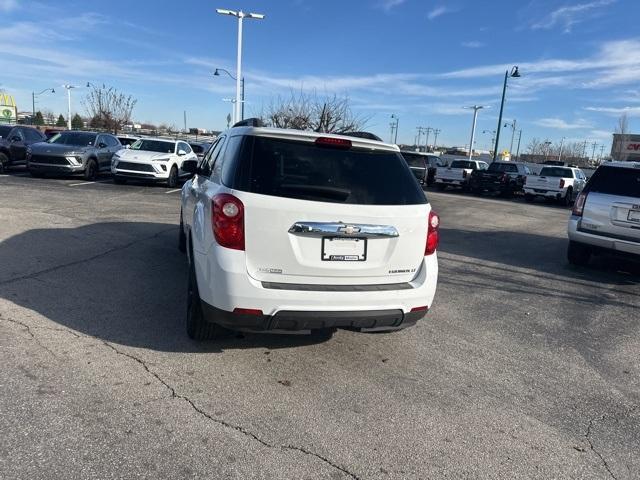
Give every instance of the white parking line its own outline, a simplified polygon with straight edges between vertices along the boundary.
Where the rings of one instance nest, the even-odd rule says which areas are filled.
[[[179,192],[182,190],[180,189],[176,189],[172,190],[165,192],[165,194],[169,194]]]
[[[92,184],[105,183],[111,182],[111,180],[104,180],[100,181],[94,181],[84,182],[71,184],[67,185],[71,187],[76,186],[80,186]]]

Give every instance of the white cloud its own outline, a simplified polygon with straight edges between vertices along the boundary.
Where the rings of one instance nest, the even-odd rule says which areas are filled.
[[[405,3],[407,1],[405,0],[384,0],[381,5],[382,9],[388,12],[389,11]]]
[[[625,113],[629,116],[638,117],[640,116],[640,107],[584,107],[588,111],[602,113],[611,116],[617,116],[621,115]]]
[[[559,118],[543,118],[532,122],[536,125],[541,127],[548,128],[563,130],[580,129],[589,128],[593,128],[589,123],[582,119],[580,119],[572,123],[566,121]]]
[[[0,11],[8,12],[13,10],[17,8],[18,4],[17,0],[0,0]]]
[[[555,27],[560,26],[566,34],[572,31],[573,26],[586,20],[596,14],[596,11],[615,2],[617,0],[597,0],[590,2],[561,7],[551,12],[542,19],[530,25],[532,29],[551,29]]]
[[[594,129],[589,132],[589,136],[591,139],[600,140],[611,140],[613,131]]]
[[[444,6],[438,6],[433,9],[428,13],[427,18],[430,20],[434,20],[434,19],[443,15],[447,13],[452,13],[450,12],[454,11]]]
[[[467,41],[461,43],[461,46],[468,48],[480,48],[485,46],[485,44],[479,41]]]

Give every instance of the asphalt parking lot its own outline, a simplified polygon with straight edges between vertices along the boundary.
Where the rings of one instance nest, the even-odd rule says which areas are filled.
[[[19,170],[0,178],[0,479],[101,478],[323,478],[392,479],[443,478],[603,478],[632,479],[640,477],[640,267],[620,259],[602,258],[586,269],[570,268],[565,259],[567,209],[540,203],[474,197],[453,192],[426,193],[441,217],[440,275],[436,301],[426,320],[414,328],[390,334],[363,334],[340,330],[333,335],[285,336],[244,334],[209,343],[192,343],[184,331],[187,263],[176,247],[180,192],[159,186],[115,185],[107,178],[92,183],[77,179],[34,179]]]

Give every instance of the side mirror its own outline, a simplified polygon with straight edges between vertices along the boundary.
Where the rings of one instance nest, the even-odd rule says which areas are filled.
[[[131,147],[130,143],[129,145],[128,143],[126,146],[125,144],[125,149],[130,149]]]
[[[197,174],[198,162],[194,160],[188,160],[184,162],[183,161],[182,169],[183,171],[192,175]]]
[[[104,142],[100,142],[98,145],[98,147],[102,149],[102,148],[106,148],[107,146]]]
[[[186,151],[185,151],[181,149],[179,151],[178,149],[178,154],[179,156],[183,156],[186,155]]]

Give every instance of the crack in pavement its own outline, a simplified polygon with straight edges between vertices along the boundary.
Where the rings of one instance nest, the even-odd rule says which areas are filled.
[[[29,279],[64,268],[84,263],[101,258],[117,251],[126,249],[136,244],[156,238],[163,234],[174,230],[178,228],[177,226],[170,228],[161,230],[153,235],[137,239],[122,245],[119,245],[102,252],[86,258],[51,267],[35,272],[0,281],[0,286],[16,282],[22,280]]]
[[[605,459],[601,453],[595,448],[593,443],[590,437],[592,428],[596,419],[590,419],[585,436],[589,444],[590,448],[600,459],[603,465],[613,479],[617,478],[613,473],[610,467]],[[599,420],[604,420],[606,415],[602,415]]]
[[[177,391],[155,372],[151,370],[145,362],[139,358],[135,356],[120,350],[110,343],[102,340],[103,344],[118,354],[126,357],[138,363],[151,375],[159,382],[169,390],[172,398],[176,398],[185,401],[195,411],[209,420],[225,427],[236,431],[256,441],[267,448],[294,451],[300,452],[306,455],[312,456],[340,471],[349,477],[356,480],[360,480],[362,478],[335,463],[329,459],[304,447],[300,447],[292,445],[276,445],[268,442],[241,426],[232,424],[224,420],[214,417],[199,407],[189,398],[176,392]]]
[[[39,346],[50,354],[54,357],[56,357],[55,353],[42,343],[33,332],[31,326],[27,324],[11,318],[4,316],[0,312],[0,320],[2,320],[21,326]]]

